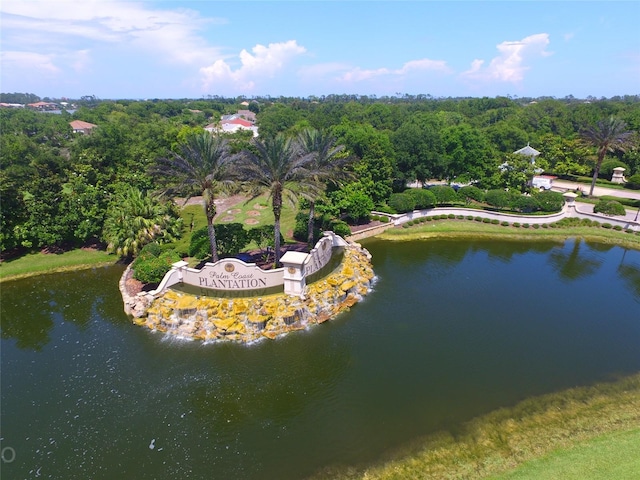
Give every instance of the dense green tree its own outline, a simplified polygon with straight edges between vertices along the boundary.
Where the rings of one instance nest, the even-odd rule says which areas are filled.
[[[392,134],[391,139],[396,154],[398,175],[403,187],[408,183],[415,180],[422,182],[432,178],[445,178],[444,151],[440,132],[442,125],[435,115],[422,113],[411,117]]]
[[[384,203],[392,192],[393,175],[395,170],[395,164],[394,151],[388,135],[377,131],[370,125],[365,125],[344,121],[334,128],[334,134],[338,137],[338,142],[345,145],[346,150],[360,159],[353,163],[353,172],[360,186],[358,189],[365,192],[376,205]]]
[[[213,220],[217,212],[215,200],[223,192],[230,191],[235,184],[231,164],[231,157],[227,140],[222,135],[212,135],[206,132],[189,136],[178,148],[178,152],[170,152],[170,156],[160,158],[154,171],[158,175],[162,175],[168,188],[166,192],[177,190],[180,194],[185,195],[187,199],[195,195],[201,195],[207,221],[211,253],[213,262],[218,261],[218,254],[215,231]]]
[[[478,130],[466,124],[461,124],[443,129],[442,133],[446,166],[446,177],[451,179],[458,178],[463,181],[479,180],[493,174],[498,165],[494,158],[486,137]]]
[[[589,194],[591,196],[593,192],[603,160],[608,152],[623,151],[627,149],[632,132],[628,130],[625,122],[615,117],[610,117],[606,120],[600,121],[594,126],[590,126],[581,132],[581,137],[585,143],[596,148],[597,154],[597,159]]]
[[[540,137],[538,149],[540,150],[541,154],[539,158],[545,159],[548,163],[550,171],[558,175],[585,175],[589,173],[590,169],[588,162],[589,153],[587,148],[577,139],[569,139],[556,135],[548,134]]]

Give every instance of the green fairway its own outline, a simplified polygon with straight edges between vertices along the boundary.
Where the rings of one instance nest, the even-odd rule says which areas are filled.
[[[570,449],[556,451],[542,458],[528,462],[515,470],[499,476],[491,477],[492,480],[554,480],[558,479],[569,480],[632,480],[640,477],[640,429],[633,429],[604,435]]]

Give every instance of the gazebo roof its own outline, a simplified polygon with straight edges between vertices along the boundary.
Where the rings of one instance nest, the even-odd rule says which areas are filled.
[[[534,157],[540,155],[540,152],[531,147],[528,142],[527,146],[520,149],[512,153],[517,154],[519,154],[527,156]]]

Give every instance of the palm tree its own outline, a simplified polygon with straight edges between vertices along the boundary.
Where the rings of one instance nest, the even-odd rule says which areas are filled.
[[[165,176],[165,180],[174,183],[180,191],[187,187],[187,196],[185,201],[195,195],[201,195],[207,221],[212,260],[218,262],[218,256],[215,229],[213,223],[216,212],[215,198],[221,193],[231,190],[234,184],[230,162],[232,157],[227,140],[221,136],[204,132],[189,136],[178,147],[178,152],[171,152],[170,157],[159,159],[155,173]]]
[[[627,130],[627,126],[625,122],[615,117],[611,116],[607,121],[599,121],[595,126],[591,126],[582,131],[581,136],[584,143],[597,148],[597,160],[591,185],[589,195],[593,195],[593,192],[603,160],[608,152],[622,151],[626,151],[630,137],[632,133]]]
[[[284,199],[294,205],[300,196],[308,198],[316,193],[318,187],[310,175],[308,168],[312,157],[302,155],[297,145],[281,133],[274,137],[267,137],[264,141],[258,140],[253,141],[254,151],[245,151],[241,153],[241,160],[237,166],[237,175],[248,183],[252,199],[267,191],[271,199],[274,222],[275,268],[279,267],[280,259],[280,219]]]
[[[103,236],[108,243],[107,250],[123,257],[132,257],[137,255],[144,245],[158,240],[171,241],[176,238],[180,230],[180,222],[172,204],[164,203],[132,186],[128,187],[116,195],[108,211],[103,230]]]
[[[351,156],[341,155],[344,149],[344,145],[335,145],[336,138],[326,133],[321,132],[315,129],[305,129],[298,136],[297,140],[303,155],[307,155],[311,157],[309,167],[311,176],[321,185],[325,185],[329,183],[339,184],[343,180],[345,180],[353,176],[352,172],[349,172],[343,168],[354,159]],[[323,190],[318,190],[318,195],[309,198],[308,239],[308,244],[313,245],[314,237],[314,231],[315,205],[323,194]]]

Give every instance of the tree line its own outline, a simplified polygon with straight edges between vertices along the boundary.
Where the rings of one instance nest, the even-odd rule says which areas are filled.
[[[249,105],[256,113],[260,135],[256,141],[246,132],[218,138],[205,132],[202,127],[242,108],[241,99],[210,98],[175,100],[100,100],[93,97],[78,103],[76,112],[56,114],[20,109],[0,109],[0,249],[3,253],[38,249],[52,246],[71,247],[93,242],[113,243],[114,251],[129,256],[152,238],[170,239],[180,234],[178,209],[170,198],[206,194],[225,184],[250,186],[249,195],[267,190],[274,201],[273,214],[277,229],[280,200],[301,200],[309,219],[309,232],[318,218],[365,222],[372,209],[388,210],[391,194],[403,191],[408,182],[436,179],[465,184],[471,182],[485,190],[526,190],[531,164],[512,153],[528,144],[541,152],[535,167],[560,176],[610,176],[613,166],[624,166],[627,178],[640,174],[638,139],[640,128],[640,97],[633,96],[599,99],[432,98],[428,96],[374,97],[331,96],[319,98],[254,99]],[[189,160],[210,149],[217,149],[230,167],[227,179],[217,178],[212,164],[199,184],[195,170],[186,175]],[[73,134],[69,122],[75,118],[98,125],[90,135]],[[123,220],[137,218],[140,238],[127,234]],[[278,167],[284,157],[291,169],[288,178]],[[213,204],[208,206],[207,217],[215,213]],[[34,99],[33,93],[21,98]]]

